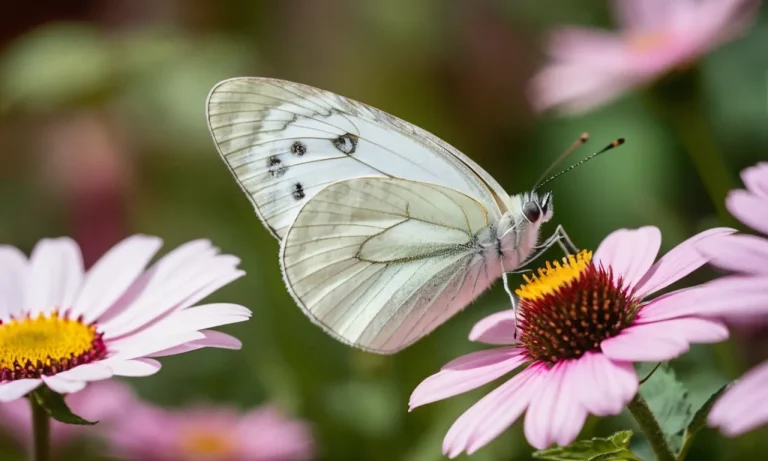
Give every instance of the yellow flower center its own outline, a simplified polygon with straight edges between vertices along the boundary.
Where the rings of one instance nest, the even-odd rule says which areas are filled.
[[[525,284],[515,291],[521,300],[536,300],[554,292],[561,287],[577,279],[584,271],[591,262],[592,252],[583,250],[576,255],[572,255],[562,258],[562,265],[557,261],[552,263],[547,262],[545,268],[538,269],[538,273],[530,276],[524,275]]]
[[[212,431],[208,428],[190,428],[183,432],[181,439],[181,450],[184,455],[182,458],[187,459],[194,459],[217,460],[231,459],[235,453],[235,449],[233,437],[221,431]]]
[[[95,325],[87,325],[78,320],[69,319],[55,311],[48,315],[41,314],[34,318],[13,319],[0,324],[0,382],[26,378],[38,378],[42,375],[53,375],[78,365],[102,358],[106,355],[106,349]]]
[[[671,38],[669,33],[665,31],[653,31],[651,32],[638,32],[630,34],[626,37],[627,45],[631,51],[640,54],[648,53],[664,47],[670,42]]]

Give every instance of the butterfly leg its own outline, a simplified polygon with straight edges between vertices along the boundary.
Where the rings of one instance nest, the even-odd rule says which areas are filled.
[[[567,234],[564,229],[563,225],[558,225],[554,235],[557,236],[557,242],[558,244],[566,255],[573,255],[577,254],[580,250],[573,242]]]

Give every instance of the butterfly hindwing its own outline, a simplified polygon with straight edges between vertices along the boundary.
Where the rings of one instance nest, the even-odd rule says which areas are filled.
[[[438,185],[391,178],[367,177],[341,181],[325,187],[303,206],[281,244],[281,262],[287,287],[306,314],[333,336],[346,343],[380,353],[393,353],[416,341],[449,318],[483,291],[498,274],[489,274],[477,250],[476,233],[488,225],[488,211],[480,202],[456,190]]]
[[[480,201],[492,216],[498,216],[507,196],[497,182],[467,157],[435,136],[405,121],[369,106],[329,92],[305,85],[281,80],[262,78],[238,78],[221,82],[210,93],[206,108],[209,126],[218,150],[267,227],[279,239],[283,238],[302,206],[327,185],[343,180],[366,176],[392,177],[437,184],[457,190]]]

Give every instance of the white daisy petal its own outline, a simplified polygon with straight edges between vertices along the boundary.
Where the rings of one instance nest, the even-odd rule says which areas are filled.
[[[148,294],[137,301],[136,305],[122,315],[103,325],[106,338],[114,338],[143,328],[150,323],[174,310],[178,311],[191,305],[222,287],[243,276],[245,272],[235,269],[232,261],[218,267],[209,267],[208,272],[193,280],[189,281],[177,289],[156,298]]]
[[[14,247],[5,245],[0,245],[0,319],[5,320],[12,316],[17,316],[27,304],[25,301],[25,295],[24,290],[29,270],[29,265],[27,259],[23,253]]]
[[[65,394],[78,392],[85,388],[87,382],[83,381],[72,381],[55,376],[43,376],[42,381],[53,391],[61,394]]]
[[[124,240],[107,252],[91,269],[85,279],[82,290],[74,303],[72,312],[73,316],[83,315],[86,322],[94,321],[102,313],[114,304],[143,271],[149,261],[161,247],[163,241],[156,237],[140,235],[135,235]]]
[[[57,239],[43,239],[35,247],[30,258],[30,275],[26,281],[25,298],[27,311],[34,316],[40,313],[47,314],[58,308],[63,311],[69,310],[81,286],[84,273],[82,257],[79,246],[70,238],[59,238]]]
[[[200,333],[204,334],[207,338],[197,340],[174,347],[149,354],[150,357],[159,357],[175,355],[199,349],[205,347],[209,347],[234,350],[238,350],[242,348],[242,342],[238,339],[230,335],[214,330],[201,330]]]
[[[16,400],[22,397],[36,388],[41,384],[41,379],[21,379],[4,383],[0,383],[0,402],[8,402]]]
[[[119,360],[109,361],[109,365],[115,375],[119,376],[134,377],[143,377],[152,375],[159,371],[161,367],[160,362],[149,358],[138,358],[140,359],[124,360]]]
[[[69,370],[56,374],[55,377],[71,381],[96,381],[110,378],[113,376],[113,372],[111,368],[100,363],[92,363],[78,366]]]
[[[118,359],[131,359],[146,356],[158,351],[174,347],[188,342],[206,338],[203,334],[197,331],[191,331],[174,335],[159,335],[153,331],[148,334],[141,334],[124,338],[112,345],[117,353],[111,358]]]

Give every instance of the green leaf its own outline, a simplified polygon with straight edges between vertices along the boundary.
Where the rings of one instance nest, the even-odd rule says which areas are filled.
[[[675,451],[679,450],[682,442],[681,434],[693,418],[693,410],[686,387],[676,378],[675,373],[667,363],[658,368],[654,374],[640,387],[640,394],[644,397],[657,420],[671,447]]]
[[[594,438],[590,440],[583,440],[577,441],[565,447],[557,447],[538,451],[532,454],[534,458],[555,461],[604,461],[613,460],[636,461],[641,460],[628,449],[631,437],[633,435],[631,431],[620,431],[607,438]]]
[[[717,400],[725,391],[730,386],[730,382],[720,388],[708,398],[700,408],[696,411],[687,428],[686,429],[686,434],[694,434],[700,430],[705,426],[708,415],[712,407]]]
[[[41,386],[31,393],[30,397],[47,412],[49,416],[55,420],[66,424],[81,425],[93,425],[97,423],[86,420],[77,415],[72,412],[66,403],[63,396],[51,390],[45,386]]]

